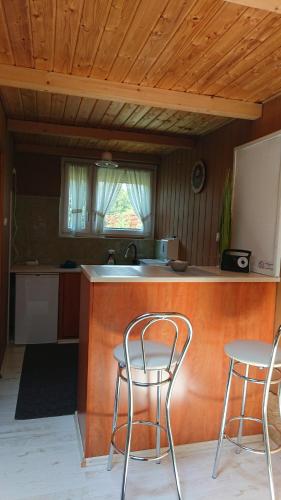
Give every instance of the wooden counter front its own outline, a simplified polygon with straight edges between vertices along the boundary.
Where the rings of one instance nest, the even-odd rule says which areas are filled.
[[[107,454],[110,441],[115,383],[117,364],[113,357],[113,348],[122,341],[124,329],[131,319],[146,312],[177,311],[188,316],[193,326],[193,339],[185,361],[178,376],[172,401],[171,416],[175,445],[216,439],[218,434],[228,367],[228,359],[224,354],[224,344],[235,339],[257,339],[271,342],[273,337],[276,287],[275,283],[91,283],[82,274],[81,291],[79,370],[78,393],[78,419],[83,442],[85,458]],[[141,388],[136,388],[135,411],[138,418],[154,418],[156,394]],[[152,432],[140,432],[136,428],[133,440],[133,449],[145,449],[154,447],[154,436]],[[254,386],[250,389],[246,412],[255,416],[259,415],[260,401],[260,388]],[[241,382],[234,379],[230,410],[237,416],[240,410]],[[120,424],[126,419],[127,386],[122,382],[120,411],[121,415]],[[258,431],[253,427],[249,433]]]

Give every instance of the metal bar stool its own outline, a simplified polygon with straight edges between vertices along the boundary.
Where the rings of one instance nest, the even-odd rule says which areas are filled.
[[[230,359],[230,365],[224,401],[222,419],[215,460],[212,477],[215,479],[217,475],[223,440],[225,438],[238,447],[237,452],[244,450],[254,453],[265,455],[267,464],[269,482],[271,499],[275,500],[275,496],[271,458],[271,454],[281,451],[281,446],[270,448],[269,427],[276,427],[268,423],[267,408],[270,389],[272,385],[278,384],[279,413],[281,418],[281,399],[280,395],[281,381],[281,349],[278,348],[281,335],[281,325],[274,339],[273,345],[261,341],[241,340],[235,341],[225,345],[225,351]],[[258,418],[250,416],[245,416],[245,411],[248,383],[253,383],[263,385],[262,417]],[[245,421],[252,421],[262,423],[264,448],[262,449],[256,449],[242,444],[243,425]],[[243,380],[241,415],[227,419],[227,414],[232,378],[233,375]],[[228,424],[234,421],[239,421],[238,435],[236,440],[231,437],[224,431]],[[249,369],[256,366],[262,370],[267,369],[267,374],[262,378],[253,378],[249,376]],[[246,367],[244,375],[237,370],[241,365]]]
[[[179,313],[149,313],[141,315],[130,322],[124,333],[123,344],[118,345],[114,350],[114,356],[118,363],[114,405],[114,411],[112,427],[112,434],[107,469],[111,470],[114,450],[124,455],[124,463],[121,496],[121,500],[125,497],[129,458],[141,461],[155,461],[159,463],[162,458],[171,453],[177,489],[178,498],[182,499],[176,462],[169,414],[172,392],[178,372],[189,347],[192,336],[192,327],[188,318]],[[142,420],[133,420],[133,385],[140,387],[156,387],[157,393],[156,421]],[[156,428],[156,456],[141,456],[131,453],[132,426],[136,424],[151,426]],[[145,340],[145,336],[151,331],[153,326],[159,323],[164,326],[172,326],[173,341],[170,346],[160,342]],[[127,423],[117,426],[119,398],[121,380],[127,383],[128,393],[128,412]],[[165,405],[166,427],[160,424],[161,404],[161,386],[167,384],[167,392]],[[116,433],[125,426],[127,428],[125,450],[119,448],[115,441]],[[161,454],[161,440],[160,435],[161,431],[166,431],[168,442],[168,449]],[[144,382],[132,377],[132,369],[137,374],[144,373]],[[154,372],[158,375],[156,381],[150,381],[147,376]],[[138,340],[128,340],[132,332],[137,332]],[[178,350],[179,341],[183,342],[183,347]]]

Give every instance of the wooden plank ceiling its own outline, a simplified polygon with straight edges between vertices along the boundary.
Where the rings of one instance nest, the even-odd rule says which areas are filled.
[[[0,91],[3,105],[7,116],[14,119],[90,127],[97,127],[121,130],[155,132],[176,136],[197,135],[206,133],[228,123],[230,119],[215,116],[134,105],[102,100],[98,100],[40,92],[2,87]],[[115,141],[83,140],[49,136],[44,136],[25,134],[14,134],[16,143],[27,143],[87,148],[108,149],[115,151],[122,151],[163,154],[173,151],[176,147],[167,145],[143,144],[132,141]]]
[[[110,81],[252,102],[263,102],[281,92],[281,16],[277,13],[219,0],[0,0],[0,64],[18,66]],[[172,134],[201,135],[229,122],[229,118],[177,111],[138,105],[79,97],[39,92],[32,90],[1,87],[1,96],[7,116],[11,118],[67,124],[110,128],[155,131]],[[34,135],[33,142],[56,140],[46,137],[40,139]],[[17,134],[16,140],[20,142],[32,140]],[[152,145],[147,145],[149,151],[160,151]],[[67,140],[58,138],[58,142]],[[124,148],[124,144],[115,146]]]

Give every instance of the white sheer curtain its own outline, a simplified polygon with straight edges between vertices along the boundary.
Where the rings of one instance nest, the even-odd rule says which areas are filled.
[[[151,198],[152,188],[152,175],[151,171],[135,170],[127,169],[127,189],[130,200],[133,207],[135,211],[140,218],[142,222],[143,226],[143,232],[146,236],[151,233],[152,225],[152,202]]]
[[[74,235],[78,233],[86,233],[89,229],[89,217],[90,195],[90,165],[69,162],[65,162],[62,168],[62,194],[60,211],[61,209],[61,232],[65,233],[69,233]]]
[[[115,202],[117,196],[121,188],[125,173],[124,169],[98,168],[97,173],[96,186],[94,218],[94,231],[98,234],[103,232],[104,226],[104,218],[111,205]]]

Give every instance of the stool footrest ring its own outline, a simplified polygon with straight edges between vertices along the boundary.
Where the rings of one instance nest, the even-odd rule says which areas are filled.
[[[262,455],[266,454],[264,449],[259,450],[242,444],[237,442],[232,438],[225,433],[224,436],[227,440],[239,448],[256,454]],[[237,416],[238,417],[233,417],[231,418],[226,422],[226,426],[233,421],[252,421],[257,422],[261,424],[263,424],[262,418]],[[281,446],[278,446],[278,447],[271,449],[271,454],[274,454],[281,451]],[[269,427],[275,428],[275,426],[271,424],[268,424]]]
[[[245,381],[253,383],[265,385],[266,381],[266,378],[262,379],[255,378],[247,376],[241,373],[233,368],[232,372],[234,376],[235,376]],[[281,370],[275,366],[274,371],[279,373],[279,377],[271,380],[270,385],[279,384],[280,384],[281,380]],[[238,365],[243,365],[244,363],[237,361],[235,362],[234,363],[234,367]],[[262,367],[262,369],[264,368],[266,367]]]
[[[170,383],[173,378],[173,375],[171,371],[167,369],[163,369],[160,371],[167,373],[168,376],[160,381],[154,382],[142,382],[134,380],[132,380],[132,384],[135,386],[142,387],[160,387],[165,384]],[[122,380],[128,384],[128,380],[126,376],[123,372],[124,371],[126,367],[124,366],[120,366],[119,364],[119,375]]]
[[[162,459],[168,455],[171,451],[169,446],[161,455],[149,456],[144,456],[129,454],[129,458],[133,460],[142,461],[157,461]],[[125,456],[125,450],[118,447],[115,441],[115,437],[117,432],[124,428],[129,426],[127,422],[115,428],[114,432],[112,433],[111,442],[112,445],[117,452]],[[167,433],[167,429],[163,426],[158,423],[142,420],[134,420],[131,425],[137,425],[137,424],[155,427],[160,428],[163,432]]]

